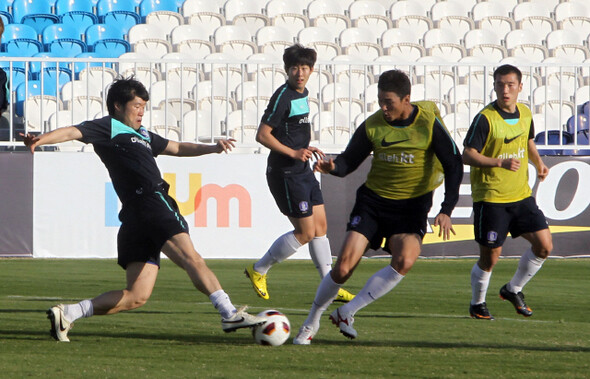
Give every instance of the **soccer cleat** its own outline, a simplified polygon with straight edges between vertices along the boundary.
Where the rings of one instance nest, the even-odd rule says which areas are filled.
[[[489,321],[494,320],[494,318],[490,313],[485,302],[478,304],[470,304],[469,311],[471,317],[476,319],[491,320]]]
[[[267,274],[262,275],[254,270],[254,265],[252,264],[251,266],[247,266],[244,272],[249,279],[252,283],[253,287],[256,292],[258,296],[266,300],[270,298],[267,289]]]
[[[344,289],[340,288],[336,297],[334,300],[336,302],[348,303],[350,301],[355,297],[355,295]]]
[[[341,333],[348,338],[353,339],[357,337],[357,332],[352,326],[354,322],[354,318],[352,316],[348,316],[342,319],[339,309],[334,310],[329,317],[333,324],[339,327]]]
[[[517,313],[521,314],[525,317],[529,317],[533,314],[532,310],[528,307],[524,301],[524,294],[521,292],[516,293],[510,292],[507,288],[507,283],[499,290],[499,295],[503,300],[507,300],[511,302],[515,308]]]
[[[70,342],[69,338],[67,337],[67,333],[73,328],[73,324],[66,320],[64,316],[64,304],[60,304],[50,308],[46,313],[47,317],[51,323],[51,328],[50,332],[52,337],[58,341],[65,342]]]
[[[222,327],[223,331],[227,333],[236,331],[237,329],[244,328],[253,327],[262,324],[267,321],[267,318],[248,314],[246,311],[246,306],[238,310],[232,317],[228,318],[222,318]]]
[[[295,345],[310,345],[313,338],[317,332],[318,331],[314,328],[310,326],[303,325],[299,330],[299,331],[296,337],[294,338],[293,343]]]

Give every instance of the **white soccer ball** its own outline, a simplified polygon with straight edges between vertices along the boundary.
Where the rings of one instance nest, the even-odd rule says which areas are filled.
[[[258,314],[258,316],[267,318],[266,322],[260,325],[255,326],[252,331],[253,336],[256,342],[261,345],[279,346],[286,342],[290,335],[290,323],[287,317],[279,311],[275,310],[266,310]]]

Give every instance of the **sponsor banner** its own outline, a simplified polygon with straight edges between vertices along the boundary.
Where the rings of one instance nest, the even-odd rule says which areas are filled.
[[[33,184],[33,178],[32,167],[33,155],[28,152],[2,152],[0,156],[0,193],[2,197],[0,204],[0,257],[7,256],[32,256],[33,246]]]
[[[529,163],[529,182],[539,207],[545,214],[553,237],[554,249],[553,256],[589,256],[588,243],[590,239],[590,197],[586,191],[590,186],[590,157],[546,156],[542,158],[550,170],[548,177],[542,182],[537,180],[535,167]],[[438,237],[438,227],[433,229],[431,224],[439,210],[444,197],[444,183],[434,193],[433,206],[429,215],[429,223],[428,232],[424,239],[422,256],[479,256],[479,248],[474,240],[472,200],[469,178],[469,166],[465,166],[465,173],[460,190],[460,198],[451,218],[456,233],[449,242]],[[328,175],[322,176],[322,189],[325,195],[330,239],[334,253],[338,253],[344,239],[346,223],[354,203],[356,190],[365,180],[370,167],[370,157],[356,171],[345,178],[339,178]],[[522,238],[513,239],[509,237],[504,244],[503,256],[519,256],[530,244]],[[384,250],[367,252],[367,256],[387,254]]]
[[[190,226],[190,234],[198,252],[205,258],[259,258],[265,253],[275,239],[293,228],[287,218],[280,213],[267,187],[265,175],[266,156],[258,154],[221,154],[190,158],[183,158],[163,156],[157,159],[161,172],[170,186],[170,193],[178,202],[180,210]],[[35,238],[34,257],[92,258],[97,257],[116,258],[116,240],[119,224],[117,213],[121,208],[107,172],[96,154],[63,152],[58,154],[35,154],[34,234]],[[305,247],[298,250],[293,258],[309,258],[309,251]]]

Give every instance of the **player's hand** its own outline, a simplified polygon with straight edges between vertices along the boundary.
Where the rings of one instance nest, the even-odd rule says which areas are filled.
[[[328,160],[324,159],[322,160],[318,160],[314,165],[313,171],[322,173],[327,174],[334,170],[335,166],[334,159],[330,159]]]
[[[543,181],[547,176],[549,172],[549,168],[546,165],[542,164],[542,165],[537,171],[537,176],[540,181]]]
[[[25,134],[21,133],[18,134],[23,137],[23,141],[24,145],[30,149],[31,153],[34,153],[35,148],[38,141],[39,141],[39,137],[29,133]]]
[[[516,171],[520,168],[520,164],[521,164],[519,160],[514,158],[510,158],[506,159],[501,160],[501,167],[508,170],[512,171]]]
[[[450,238],[450,233],[456,235],[452,225],[451,218],[447,215],[443,213],[439,213],[435,218],[434,222],[434,226],[440,226],[438,237],[442,236],[444,241],[449,240]]]
[[[325,154],[323,151],[316,147],[309,146],[308,149],[309,150],[312,152],[314,158],[318,161],[325,158]]]
[[[217,141],[217,152],[219,153],[223,152],[227,153],[232,150],[235,145],[236,140],[232,138],[227,138],[229,139],[221,139]]]
[[[300,148],[302,149],[295,150],[293,155],[292,158],[299,161],[306,162],[313,157],[313,151],[307,148]]]

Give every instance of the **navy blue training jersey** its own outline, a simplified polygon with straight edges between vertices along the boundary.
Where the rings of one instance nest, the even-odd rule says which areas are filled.
[[[106,166],[117,194],[123,204],[140,194],[154,190],[164,182],[155,159],[167,146],[168,140],[148,131],[142,127],[137,131],[110,116],[90,121],[86,121],[77,126],[83,136],[80,141],[93,144],[95,152]]]
[[[283,144],[295,150],[308,147],[311,139],[311,127],[309,117],[309,106],[308,91],[306,88],[303,93],[297,92],[286,83],[275,91],[262,118],[261,122],[272,127],[272,135]],[[268,160],[268,168],[267,172],[298,173],[303,172],[310,169],[309,163],[295,160],[285,155],[271,151]]]

